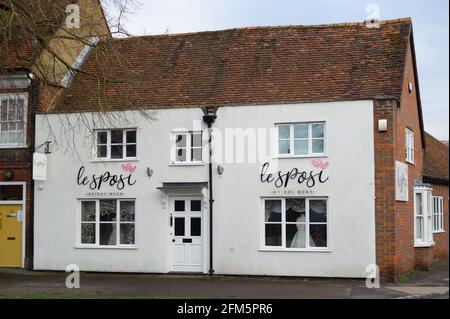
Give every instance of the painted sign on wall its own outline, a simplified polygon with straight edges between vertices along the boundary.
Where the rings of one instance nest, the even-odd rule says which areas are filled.
[[[283,172],[284,171],[279,171],[275,173],[270,173],[270,163],[268,162],[264,164],[261,170],[260,179],[262,183],[273,183],[276,188],[287,188],[292,181],[297,183],[306,185],[309,188],[313,188],[318,184],[322,184],[326,183],[329,179],[329,177],[325,176],[325,171],[329,166],[329,162],[321,160],[312,160],[312,165],[321,170],[319,171],[310,170],[308,171],[303,171],[297,168],[293,168],[292,170]]]
[[[90,175],[86,174],[86,167],[84,166],[80,167],[77,177],[77,181],[78,185],[83,186],[88,186],[90,190],[101,191],[103,186],[107,186],[115,188],[120,191],[124,190],[128,186],[132,186],[136,184],[137,180],[133,177],[133,173],[136,171],[137,167],[131,164],[125,164],[121,167],[127,174],[114,174],[108,171],[104,172],[100,174],[94,174]]]
[[[408,165],[400,162],[396,161],[396,184],[395,182],[396,188],[396,200],[399,201],[406,202],[409,200],[408,197]]]

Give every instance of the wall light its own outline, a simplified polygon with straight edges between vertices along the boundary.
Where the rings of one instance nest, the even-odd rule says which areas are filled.
[[[154,173],[154,172],[150,167],[148,168],[147,169],[147,175],[150,177],[152,177]]]
[[[217,168],[218,173],[221,177],[223,175],[224,171],[224,167],[223,167],[219,165]]]

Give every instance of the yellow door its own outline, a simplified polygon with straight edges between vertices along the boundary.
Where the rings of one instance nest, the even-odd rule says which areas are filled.
[[[21,205],[0,205],[0,267],[22,268],[22,221],[19,220],[19,213],[22,209]]]

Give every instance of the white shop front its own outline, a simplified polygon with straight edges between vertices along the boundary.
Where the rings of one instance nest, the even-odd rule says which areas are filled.
[[[101,126],[92,130],[92,141],[83,134],[73,136],[77,151],[55,146],[48,156],[48,179],[35,184],[35,268],[39,270],[65,270],[68,265],[75,264],[83,271],[156,273],[188,273],[324,277],[366,277],[366,267],[375,263],[375,219],[373,101],[225,107],[218,108],[212,128],[214,162],[209,166],[209,131],[201,108],[172,108],[157,110],[155,121],[150,122],[138,116],[122,128]],[[60,137],[66,133],[58,114],[37,115],[36,143],[42,143],[49,139],[48,122]],[[233,155],[227,148],[230,136],[234,136]],[[256,152],[249,146],[253,140],[258,146]],[[67,114],[68,118],[77,119],[76,114]],[[245,151],[240,159],[239,147]]]

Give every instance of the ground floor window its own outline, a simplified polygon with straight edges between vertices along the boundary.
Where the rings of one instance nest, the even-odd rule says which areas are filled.
[[[433,231],[436,232],[443,232],[444,230],[444,219],[443,208],[444,200],[442,196],[434,196],[433,199],[433,208],[432,206],[433,212]]]
[[[101,199],[103,200],[80,200],[80,229],[79,244],[89,246],[130,246],[135,245],[135,200]]]
[[[414,211],[415,245],[417,247],[428,247],[434,244],[433,237],[433,232],[432,209],[432,194],[431,196],[432,189],[427,186],[419,186],[415,188],[414,205]]]
[[[290,250],[293,249],[326,249],[328,246],[328,220],[327,199],[321,198],[279,198],[275,199],[264,199],[264,247]]]

